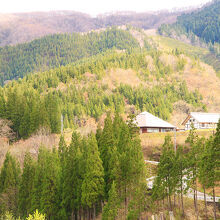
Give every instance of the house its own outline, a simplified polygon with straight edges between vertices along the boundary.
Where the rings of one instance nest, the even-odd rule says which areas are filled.
[[[140,132],[143,133],[164,132],[174,131],[177,128],[173,125],[172,125],[169,123],[147,112],[143,112],[136,116],[136,118],[135,122],[140,129]]]
[[[191,128],[191,123],[197,129],[204,129],[217,128],[217,124],[220,118],[220,113],[211,113],[195,112],[191,112],[187,117],[181,124],[185,126],[185,130],[190,130]]]

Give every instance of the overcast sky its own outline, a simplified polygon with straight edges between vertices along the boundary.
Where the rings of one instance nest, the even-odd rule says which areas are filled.
[[[178,8],[199,5],[211,1],[209,0],[1,0],[0,12],[6,13],[17,12],[24,12],[41,11],[64,10],[72,10],[87,13],[93,16],[104,13],[108,12],[123,11],[135,11],[139,12],[160,10],[167,9]]]

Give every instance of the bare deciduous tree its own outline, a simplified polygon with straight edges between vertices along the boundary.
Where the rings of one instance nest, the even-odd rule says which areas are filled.
[[[11,141],[13,141],[14,140],[16,136],[14,131],[12,130],[11,125],[12,127],[12,122],[8,120],[4,119],[0,119],[0,138],[6,138],[10,140]]]

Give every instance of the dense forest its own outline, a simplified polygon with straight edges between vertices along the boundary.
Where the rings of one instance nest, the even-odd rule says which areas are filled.
[[[138,47],[139,45],[135,38],[127,31],[121,30],[117,28],[113,28],[100,32],[93,32],[86,34],[72,33],[74,34],[59,34],[47,36],[33,41],[29,43],[19,44],[15,46],[7,46],[0,48],[0,85],[3,85],[4,81],[14,79],[22,78],[28,73],[29,73],[47,70],[56,67],[63,66],[76,61],[82,58],[98,54],[112,48],[116,48],[120,50]]]
[[[64,118],[64,128],[73,128],[80,125],[82,118],[94,117],[97,120],[107,111],[126,113],[126,106],[134,106],[136,110],[147,111],[166,120],[169,118],[173,110],[173,103],[182,100],[195,107],[199,107],[206,111],[206,107],[202,102],[202,97],[197,90],[193,91],[189,91],[184,81],[169,83],[164,83],[163,86],[156,85],[151,88],[143,85],[132,86],[124,84],[116,85],[112,89],[105,82],[101,84],[101,80],[107,75],[109,70],[118,68],[135,70],[140,79],[144,82],[149,80],[152,75],[158,80],[165,79],[171,75],[174,70],[172,67],[163,65],[159,58],[161,52],[151,51],[134,51],[120,52],[113,50],[82,60],[74,64],[61,67],[37,74],[32,74],[27,76],[21,80],[11,82],[0,89],[0,118],[8,119],[13,123],[12,128],[16,133],[18,138],[28,138],[38,130],[43,127],[48,129],[53,133],[60,133],[61,120],[61,113]],[[148,63],[145,56],[151,55],[155,65],[155,70],[149,72]],[[185,61],[179,53],[178,64],[175,70],[181,72],[185,65]],[[86,73],[92,73],[89,78]]]
[[[179,32],[184,32],[184,31],[190,34],[191,32],[202,39],[207,43],[211,42],[212,43],[216,43],[214,42],[220,43],[220,17],[219,19],[220,11],[220,2],[218,1],[212,1],[214,2],[210,5],[201,9],[195,11],[191,13],[185,13],[180,16],[178,16],[177,21],[175,24],[168,25],[162,25],[159,29],[160,34],[161,32],[166,31],[165,29],[169,27],[173,27],[179,30]]]
[[[146,171],[139,137],[136,129],[132,122],[132,116],[127,124],[117,113],[112,121],[110,114],[105,118],[104,128],[97,130],[96,135],[90,134],[86,137],[81,137],[79,133],[73,132],[72,136],[72,140],[69,146],[66,145],[63,136],[61,136],[58,149],[48,150],[42,146],[39,151],[37,160],[33,159],[29,153],[25,154],[23,169],[21,170],[15,158],[8,152],[0,173],[0,216],[4,217],[9,212],[15,217],[20,216],[23,220],[31,213],[37,210],[41,213],[45,214],[47,219],[78,219],[82,218],[93,219],[102,212],[102,219],[113,219],[120,214],[123,219],[135,219],[147,208],[146,203],[148,198],[146,190]]]
[[[8,151],[0,174],[0,214],[3,219],[18,219],[40,219],[95,219],[101,212],[103,220],[125,219],[132,220],[139,219],[143,213],[159,213],[162,207],[171,211],[175,211],[175,216],[179,219],[183,219],[186,214],[183,197],[191,187],[194,194],[195,215],[199,217],[197,197],[198,183],[202,185],[204,192],[204,199],[205,209],[203,219],[209,219],[211,215],[207,213],[206,190],[211,189],[215,199],[215,189],[219,180],[220,136],[220,120],[215,134],[207,139],[198,137],[193,127],[189,134],[185,146],[178,146],[175,152],[170,136],[166,137],[163,146],[153,188],[149,193],[146,180],[147,175],[138,132],[133,122],[133,115],[126,123],[117,113],[113,120],[109,113],[105,119],[104,128],[98,128],[96,134],[90,134],[86,137],[82,137],[77,133],[73,131],[71,143],[68,147],[61,135],[58,149],[54,148],[50,150],[43,147],[39,148],[38,156],[35,161],[28,152],[25,156],[22,170],[16,160]],[[213,217],[217,220],[217,204],[213,202]],[[181,205],[177,205],[177,199],[181,197]]]
[[[220,12],[220,1],[216,0],[212,4],[200,10],[193,12],[190,14],[184,14],[178,17],[177,22],[177,23],[183,27],[184,27],[187,32],[192,32],[198,36],[199,37],[203,39],[208,43],[210,42],[212,43],[216,42],[220,43],[220,16],[219,18]]]

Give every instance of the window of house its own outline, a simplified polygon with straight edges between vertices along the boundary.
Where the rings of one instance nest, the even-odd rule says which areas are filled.
[[[159,128],[148,128],[148,132],[150,133],[159,132]]]

